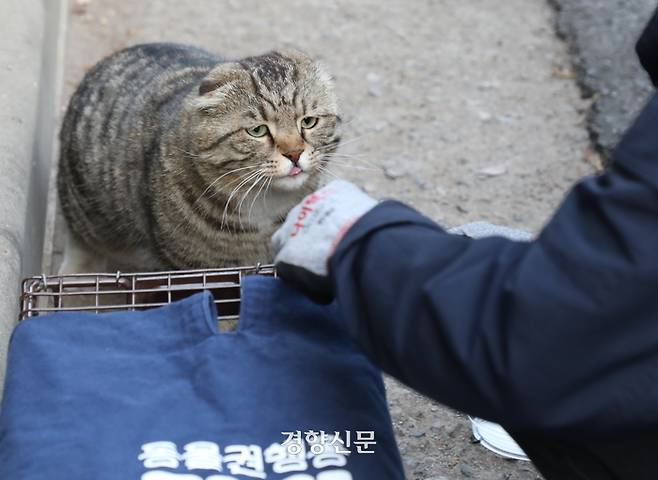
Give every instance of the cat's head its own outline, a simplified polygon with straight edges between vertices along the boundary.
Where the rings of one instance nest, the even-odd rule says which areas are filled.
[[[298,189],[317,179],[324,167],[330,153],[335,151],[339,140],[337,130],[339,120],[333,83],[322,67],[306,55],[296,51],[276,51],[264,55],[218,65],[203,80],[191,105],[194,110],[193,136],[199,156],[217,167],[217,173],[226,175],[224,182],[233,181],[236,186],[244,182],[242,192],[252,185],[256,188],[266,185],[274,189],[290,191]]]

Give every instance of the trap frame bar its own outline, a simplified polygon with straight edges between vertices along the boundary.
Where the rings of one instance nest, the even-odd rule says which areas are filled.
[[[213,294],[217,308],[219,321],[239,319],[240,291],[243,277],[247,275],[260,275],[276,277],[276,271],[273,265],[258,265],[245,267],[133,273],[83,273],[59,275],[44,275],[25,278],[21,285],[19,321],[29,318],[50,313],[71,311],[104,312],[128,310],[134,311],[163,306],[207,289]]]

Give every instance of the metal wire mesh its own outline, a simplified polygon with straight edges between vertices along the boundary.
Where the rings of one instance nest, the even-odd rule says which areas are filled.
[[[140,310],[165,305],[204,290],[208,290],[213,294],[219,315],[218,320],[235,320],[239,319],[240,291],[243,276],[256,274],[270,276],[277,276],[273,265],[257,265],[248,267],[158,272],[134,273],[100,273],[41,276],[30,277],[23,280],[22,284],[20,320],[35,316],[64,311],[89,311],[99,313],[103,312],[127,310]]]

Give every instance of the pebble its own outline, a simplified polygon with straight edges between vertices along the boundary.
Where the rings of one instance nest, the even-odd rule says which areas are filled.
[[[464,463],[460,463],[459,465],[459,469],[462,475],[462,476],[470,478],[474,476],[475,472],[473,468],[468,465]]]
[[[480,176],[489,177],[494,177],[502,175],[507,173],[507,167],[502,164],[494,165],[481,169],[477,172]]]
[[[424,180],[424,179],[417,175],[414,175],[413,178],[414,183],[418,186],[419,189],[423,190],[427,190],[428,186],[429,186],[428,182]]]
[[[381,76],[378,74],[374,72],[370,72],[366,75],[366,79],[370,82],[373,83],[377,83],[381,81]]]
[[[519,475],[519,480],[531,480],[542,479],[535,472],[530,469],[526,470],[520,470]]]
[[[451,429],[448,433],[449,437],[454,438],[460,431],[463,427],[464,426],[460,423],[456,425],[455,426],[455,427]],[[463,211],[466,212],[468,211]]]
[[[411,469],[415,468],[418,464],[418,461],[412,458],[405,458],[404,460],[404,464],[410,469]]]
[[[426,431],[419,429],[416,430],[411,432],[410,431],[410,435],[415,438],[420,438],[425,436],[426,435]]]
[[[380,97],[383,93],[380,85],[371,85],[368,91],[368,94],[373,97]]]
[[[419,131],[415,130],[410,130],[412,131],[407,132],[407,138],[413,143],[420,142],[424,136],[424,134]]]
[[[560,79],[564,79],[568,80],[576,78],[576,74],[574,70],[570,67],[561,67],[559,66],[552,69],[552,76]]]
[[[485,81],[478,84],[477,88],[481,91],[498,89],[501,85],[497,82],[489,81]]]
[[[430,428],[430,431],[435,434],[438,434],[442,432],[443,430],[442,425],[439,423],[441,422],[434,422]]]
[[[446,133],[441,133],[443,134],[439,134],[439,140],[444,143],[449,144],[453,144],[458,143],[459,139],[456,134]]]
[[[385,167],[384,168],[384,175],[388,178],[392,180],[397,180],[395,179],[401,178],[407,175],[407,173],[403,168],[399,167],[393,167],[387,166]]]
[[[503,124],[509,125],[515,123],[515,121],[513,117],[509,115],[499,115],[495,117],[497,121]]]
[[[368,90],[368,95],[375,97],[380,97],[382,94],[381,80],[381,76],[374,72],[369,72],[366,76],[367,81],[371,84]]]
[[[76,0],[73,6],[72,10],[74,14],[79,15],[84,15],[87,11],[88,7],[90,3],[90,0]]]
[[[491,121],[493,117],[492,114],[489,113],[484,111],[480,111],[478,112],[478,116],[482,122],[487,122]]]

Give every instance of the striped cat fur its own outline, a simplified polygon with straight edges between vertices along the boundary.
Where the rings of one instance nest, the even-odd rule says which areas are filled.
[[[271,261],[270,236],[294,205],[320,185],[323,173],[339,142],[338,132],[339,120],[333,84],[325,70],[308,56],[296,51],[277,51],[237,61],[227,61],[198,48],[173,44],[144,44],[122,50],[102,60],[87,73],[70,100],[60,133],[61,150],[57,185],[61,206],[69,231],[62,273],[121,268],[136,271],[237,266]]]

